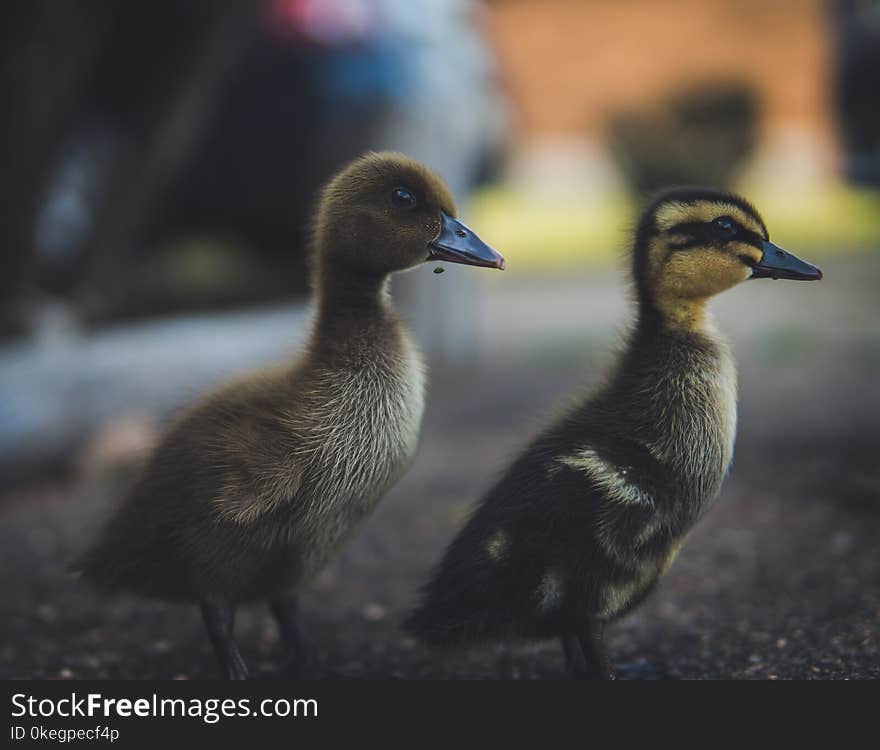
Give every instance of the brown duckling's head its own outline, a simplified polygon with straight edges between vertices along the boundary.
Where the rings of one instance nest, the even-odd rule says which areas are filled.
[[[768,232],[762,218],[751,204],[740,196],[706,188],[677,188],[659,195],[643,213],[637,229],[634,253],[634,275],[642,309],[651,311],[666,323],[686,327],[699,326],[706,301],[711,297],[747,279],[758,278],[817,280],[822,277],[822,271],[770,242]]]
[[[347,165],[329,183],[323,191],[315,224],[314,251],[316,268],[322,273],[329,271],[374,276],[379,276],[409,268],[428,260],[440,260],[471,265],[504,269],[503,257],[480,240],[476,234],[456,218],[456,207],[448,187],[436,174],[415,160],[400,153],[380,152],[366,154]]]

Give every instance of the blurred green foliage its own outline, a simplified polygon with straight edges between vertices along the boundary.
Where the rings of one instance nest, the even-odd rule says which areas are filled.
[[[181,294],[212,292],[226,288],[235,284],[250,271],[247,249],[223,240],[200,237],[188,237],[166,245],[158,250],[156,261],[158,273],[166,286]]]

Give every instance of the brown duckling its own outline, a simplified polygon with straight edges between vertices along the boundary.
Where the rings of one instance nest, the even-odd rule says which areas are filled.
[[[295,589],[324,565],[405,469],[417,445],[423,408],[424,374],[420,352],[390,303],[388,276],[432,259],[501,269],[505,261],[456,218],[455,202],[441,179],[416,161],[396,153],[372,153],[355,160],[335,176],[322,192],[313,235],[314,322],[306,348],[294,363],[228,383],[184,413],[164,436],[135,485],[92,547],[74,567],[100,586],[171,600],[198,601],[224,675],[243,680],[248,672],[232,634],[236,604],[259,599],[269,600],[286,644],[288,673],[298,674],[305,665],[307,645],[297,620]]]
[[[672,562],[690,528],[715,500],[732,459],[736,426],[736,370],[728,345],[713,325],[706,308],[710,297],[750,278],[820,279],[822,272],[771,243],[764,223],[752,205],[737,196],[705,189],[675,189],[657,198],[642,215],[634,240],[633,265],[637,303],[636,319],[623,351],[605,384],[538,436],[476,507],[469,521],[452,542],[423,591],[423,601],[408,619],[407,628],[429,645],[456,645],[506,637],[561,638],[569,669],[580,678],[612,678],[614,673],[603,646],[603,626],[627,613],[645,598]]]

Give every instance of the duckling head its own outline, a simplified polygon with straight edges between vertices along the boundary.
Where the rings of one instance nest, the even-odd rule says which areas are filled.
[[[373,152],[356,159],[338,173],[324,189],[316,218],[314,237],[314,263],[319,274],[341,271],[366,276],[380,276],[410,268],[428,260],[438,260],[499,269],[504,269],[504,259],[456,217],[456,207],[450,191],[441,178],[421,163],[402,154],[390,152]]]
[[[818,280],[823,276],[820,270],[770,242],[766,225],[755,208],[741,196],[705,188],[677,188],[659,195],[643,213],[637,229],[634,253],[634,274],[641,307],[652,311],[666,324],[681,327],[698,327],[702,320],[705,304],[711,297],[745,280],[763,277],[777,279]]]

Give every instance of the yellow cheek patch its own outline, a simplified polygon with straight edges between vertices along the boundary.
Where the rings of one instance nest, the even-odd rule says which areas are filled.
[[[740,254],[746,255],[758,262],[762,254],[753,246],[743,243],[730,244],[723,250],[710,247],[697,247],[681,252],[671,252],[670,243],[660,239],[655,239],[650,243],[648,252],[649,276],[656,280],[654,284],[678,287],[684,296],[695,296],[687,293],[688,288],[717,287],[716,280],[729,282],[725,287],[742,280],[748,269],[739,258]]]
[[[686,298],[709,297],[747,278],[751,273],[749,268],[733,253],[728,251],[695,249],[691,251],[673,254],[664,268],[658,286],[668,294]]]
[[[696,249],[688,252],[674,253],[658,275],[654,287],[655,303],[670,326],[696,330],[704,324],[704,304],[711,297],[748,278],[752,270],[731,252],[724,251]]]
[[[746,229],[763,236],[765,230],[755,219],[735,204],[709,201],[697,201],[692,203],[680,202],[672,202],[661,205],[655,214],[655,220],[659,230],[666,231],[680,223],[699,222],[707,223],[723,216],[729,216]]]

